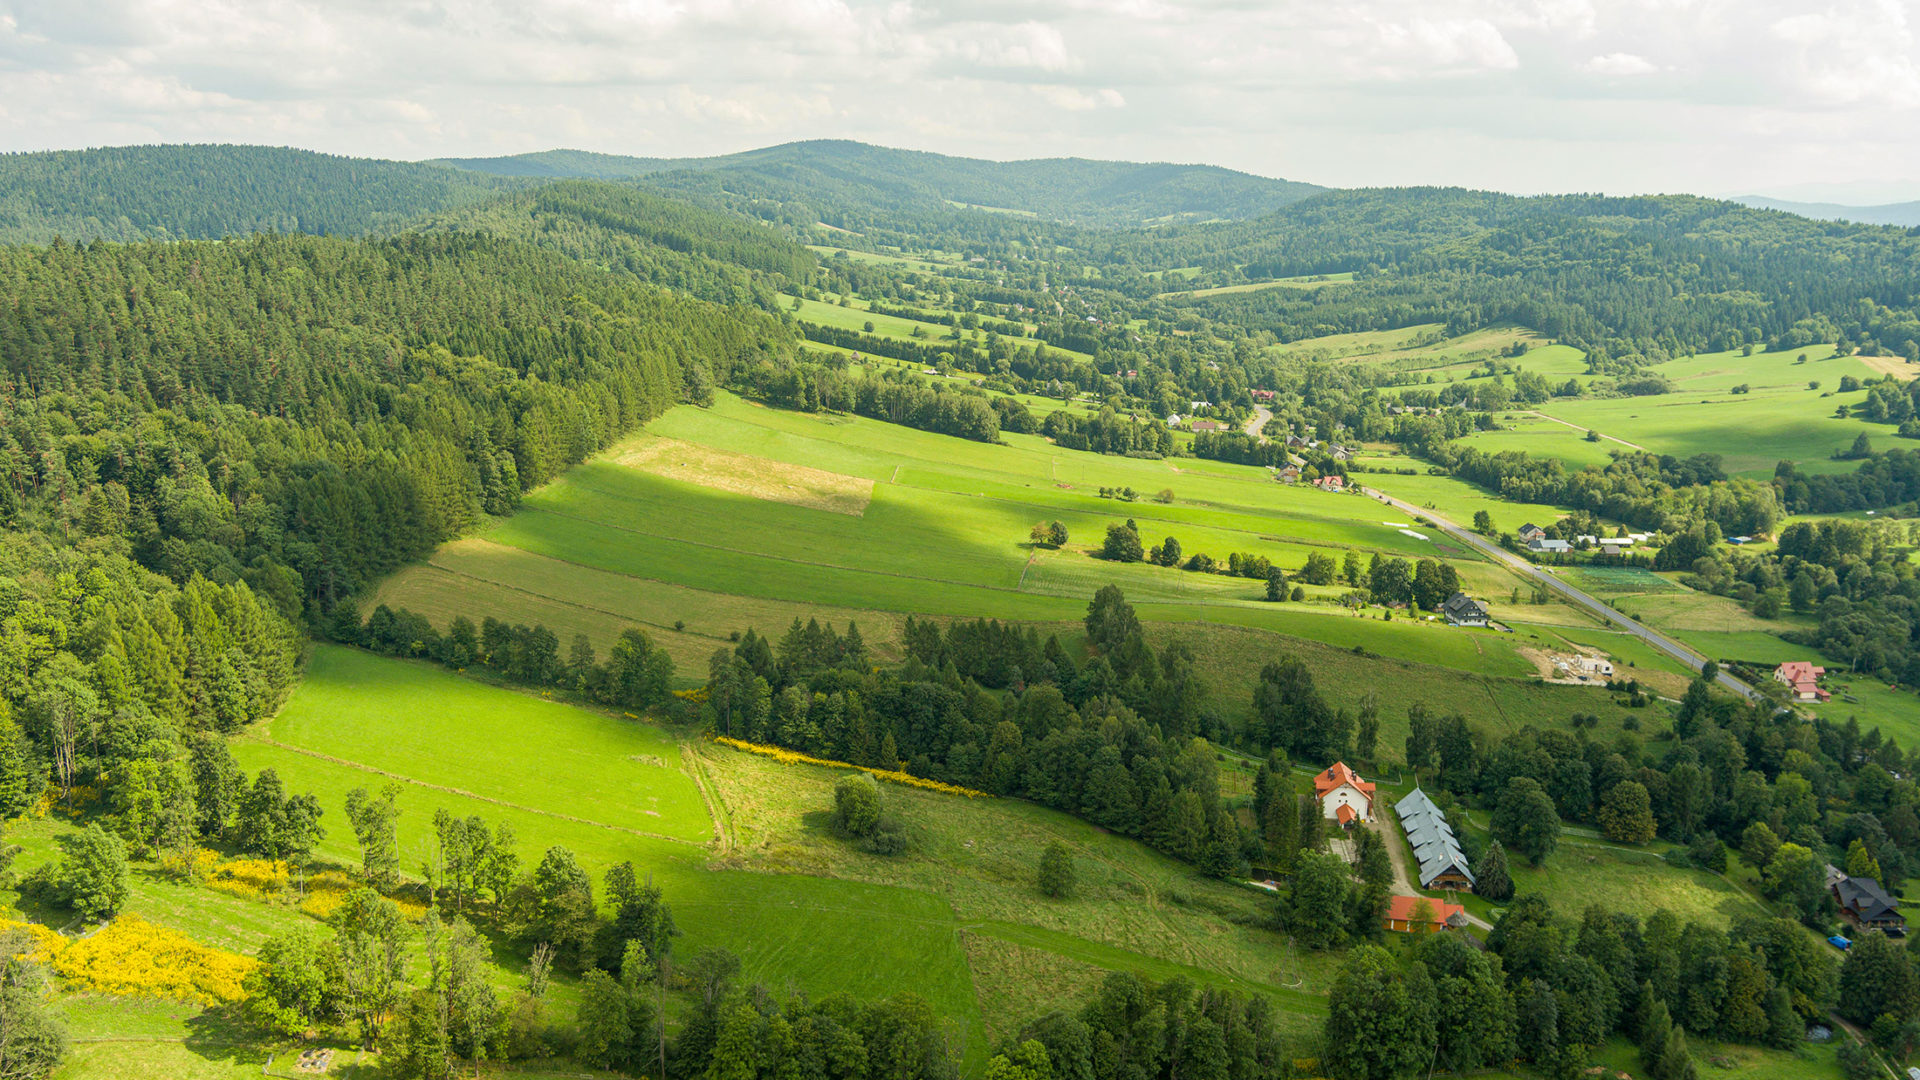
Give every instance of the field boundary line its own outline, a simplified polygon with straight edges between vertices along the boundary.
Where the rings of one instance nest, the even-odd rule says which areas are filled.
[[[1580,431],[1589,431],[1593,429],[1558,418],[1534,409],[1525,411],[1534,416]],[[1651,453],[1647,448],[1620,438],[1613,436],[1601,434],[1601,439],[1618,443],[1644,453]]]
[[[722,644],[730,640],[720,635],[687,629],[677,629],[671,625],[569,599],[477,574],[444,566],[430,560],[419,565],[425,568],[466,580],[501,588],[558,604],[605,615],[628,622],[652,626],[663,631],[672,630],[679,634],[703,637]],[[657,581],[661,584],[697,591],[694,587],[592,567],[506,545],[501,545],[517,551],[569,565],[639,580]],[[715,593],[721,596],[730,596],[735,594]]]
[[[710,819],[714,827],[716,842],[722,855],[729,853],[736,843],[730,814],[725,813],[722,802],[717,795],[709,790],[709,779],[706,775],[705,764],[695,744],[683,741],[678,745],[683,758],[690,766],[690,773],[706,804]]]
[[[287,744],[266,736],[259,736],[253,740],[265,745],[366,772],[408,784],[518,811],[637,836],[696,847],[705,847],[705,843],[592,820],[558,812],[524,805],[450,786],[433,783],[307,748]]]

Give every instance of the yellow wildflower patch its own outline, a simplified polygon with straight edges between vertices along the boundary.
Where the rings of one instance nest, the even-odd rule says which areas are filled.
[[[203,868],[202,879],[208,887],[247,899],[258,900],[270,900],[283,895],[291,883],[288,867],[284,861],[255,859],[235,859],[211,864]]]
[[[908,786],[972,798],[992,798],[991,793],[913,776],[905,772],[868,768],[850,763],[815,757],[781,747],[752,743],[723,736],[714,736],[714,742],[741,750],[770,757],[783,763],[792,764],[801,763],[868,772],[880,779]]]
[[[673,691],[674,696],[693,704],[706,704],[710,692],[708,686],[702,685],[695,688],[685,690]]]
[[[167,997],[209,1005],[240,1000],[245,996],[241,983],[259,962],[245,956],[201,944],[175,931],[149,923],[135,915],[124,915],[90,936],[72,940],[38,924],[0,921],[0,928],[26,927],[36,941],[35,958],[45,962],[74,989],[87,992]]]
[[[306,895],[299,905],[301,911],[323,921],[331,920],[348,894],[362,884],[342,872],[330,870],[315,875],[306,882]],[[428,911],[427,906],[409,898],[388,896],[404,917],[412,921],[423,919]]]

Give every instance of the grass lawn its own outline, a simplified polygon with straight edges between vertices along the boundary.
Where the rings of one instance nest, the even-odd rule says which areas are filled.
[[[268,729],[274,742],[394,774],[418,785],[475,793],[516,806],[553,807],[557,787],[563,784],[569,811],[598,824],[701,844],[712,836],[712,825],[694,780],[679,768],[679,745],[656,726],[622,721],[527,693],[501,691],[425,663],[400,662],[337,646],[319,646],[311,656],[305,678]],[[509,743],[517,747],[511,755],[500,752]]]

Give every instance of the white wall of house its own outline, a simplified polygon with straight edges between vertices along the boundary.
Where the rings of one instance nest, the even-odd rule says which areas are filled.
[[[1362,820],[1372,820],[1369,798],[1349,784],[1343,784],[1323,795],[1322,800],[1324,817],[1337,820],[1337,811],[1340,806],[1345,805],[1351,808],[1352,812]]]

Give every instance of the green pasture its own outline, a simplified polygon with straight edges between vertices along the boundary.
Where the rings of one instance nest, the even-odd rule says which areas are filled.
[[[1283,287],[1313,291],[1332,285],[1351,284],[1354,278],[1351,271],[1319,275],[1298,276],[1265,281],[1190,290],[1176,290],[1159,294],[1159,298],[1185,297],[1200,298],[1254,292]],[[1198,267],[1166,271],[1167,276],[1191,277],[1198,272]]]
[[[269,726],[270,736],[277,743],[395,773],[417,783],[480,793],[513,805],[541,807],[562,777],[573,813],[600,824],[701,843],[712,835],[710,819],[694,781],[680,768],[678,744],[655,727],[634,721],[619,721],[530,693],[504,692],[424,664],[399,664],[356,650],[322,645],[311,654],[305,679]],[[500,746],[509,741],[521,744],[513,755],[502,755]]]
[[[1771,476],[1778,460],[1791,460],[1808,472],[1843,471],[1852,463],[1832,460],[1834,452],[1847,449],[1862,430],[1889,447],[1896,436],[1890,426],[1834,417],[1836,406],[1858,404],[1865,391],[1837,392],[1842,376],[1878,380],[1884,371],[1912,367],[1886,358],[1830,358],[1830,346],[1813,346],[1803,350],[1742,356],[1737,351],[1681,358],[1647,369],[1672,379],[1677,389],[1671,393],[1644,397],[1556,399],[1538,407],[1541,413],[1657,452],[1685,456],[1703,453],[1721,454],[1728,473],[1762,478]],[[1531,453],[1560,457],[1569,447],[1559,435],[1542,431]],[[1747,393],[1731,393],[1736,384],[1750,387]]]
[[[1413,476],[1370,474],[1359,477],[1363,483],[1411,504],[1432,509],[1462,528],[1471,528],[1476,512],[1486,509],[1498,531],[1512,533],[1528,522],[1546,525],[1566,515],[1568,510],[1550,505],[1507,500],[1456,477],[1422,474]]]

